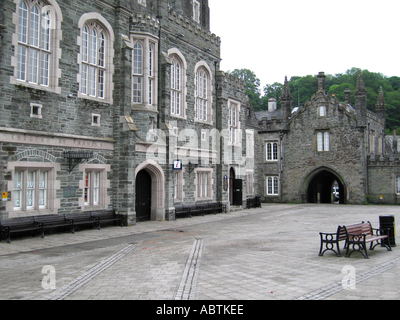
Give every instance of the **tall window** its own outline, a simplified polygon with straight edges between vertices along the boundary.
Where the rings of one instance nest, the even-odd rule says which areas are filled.
[[[196,86],[195,90],[196,108],[196,116],[198,120],[208,121],[209,105],[209,78],[209,74],[207,70],[203,67],[202,67],[197,70],[196,75]]]
[[[270,142],[266,143],[266,160],[269,161],[277,161],[278,159],[278,143],[276,142]]]
[[[197,0],[193,0],[193,20],[197,22],[198,23],[200,23],[200,4]]]
[[[17,211],[42,210],[47,209],[48,205],[48,171],[44,170],[25,169],[23,170],[14,170],[14,192],[13,196],[14,206],[14,210]]]
[[[113,62],[114,52],[113,44],[114,38],[114,34],[111,26],[100,14],[92,12],[82,15],[78,23],[81,32],[78,38],[78,44],[80,47],[80,52],[78,55],[78,61],[80,64],[80,73],[78,76],[78,80],[80,87],[77,97],[103,102],[112,103],[113,79],[114,66]]]
[[[84,202],[85,206],[94,206],[99,205],[100,177],[100,172],[98,171],[86,171],[85,174],[85,179],[84,198]]]
[[[274,176],[269,176],[267,177],[266,178],[266,194],[269,195],[278,195],[279,193],[279,181],[278,177]]]
[[[106,38],[102,27],[97,22],[91,22],[84,25],[82,29],[82,48],[81,85],[81,94],[99,98],[104,98],[106,77],[105,78],[106,70],[105,65],[106,45]]]
[[[142,103],[143,85],[143,46],[141,42],[137,42],[134,46],[133,53],[133,103],[137,103],[138,104]]]
[[[329,151],[330,149],[330,135],[328,131],[323,131],[325,132],[318,132],[317,135],[317,150],[318,152]]]
[[[239,106],[238,104],[231,101],[229,103],[229,128],[230,138],[229,140],[231,144],[236,144],[240,142],[239,139]]]
[[[198,168],[200,169],[195,169],[196,181],[196,200],[200,200],[211,199],[213,195],[212,188],[212,169]]]
[[[24,0],[19,3],[18,16],[19,16],[18,25],[18,38],[17,61],[17,80],[23,81],[34,84],[47,87],[49,84],[52,49],[51,44],[51,16],[50,7],[45,5],[41,2],[32,1],[28,5]]]
[[[400,176],[397,176],[396,179],[396,194],[400,195]]]
[[[175,55],[172,59],[171,70],[171,114],[176,115],[182,115],[182,62]]]

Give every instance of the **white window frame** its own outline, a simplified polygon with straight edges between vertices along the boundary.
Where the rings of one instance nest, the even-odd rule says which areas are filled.
[[[330,135],[329,131],[320,131],[318,132],[317,133],[317,152],[326,152],[330,151]]]
[[[321,117],[326,117],[327,113],[326,115],[326,106],[319,106],[318,109],[318,116]]]
[[[265,190],[266,196],[279,196],[279,182],[280,184],[279,177],[277,176],[266,176],[265,179]]]
[[[101,209],[107,209],[109,204],[111,203],[111,200],[107,190],[110,186],[110,180],[107,179],[107,173],[111,171],[110,165],[94,164],[80,164],[79,169],[82,173],[82,178],[79,182],[79,187],[82,191],[82,195],[79,199],[79,204],[82,211],[87,211]]]
[[[158,101],[157,95],[158,85],[158,41],[156,38],[138,33],[131,34],[132,52],[132,105],[138,107],[138,106],[147,108],[148,107],[156,109]]]
[[[115,38],[113,30],[111,26],[105,18],[99,13],[92,12],[82,15],[78,22],[80,33],[77,39],[77,43],[80,49],[78,55],[79,73],[77,76],[77,81],[79,84],[78,98],[81,98],[111,104],[113,103],[113,93],[114,85],[113,81],[114,67],[113,59],[114,57],[114,42]],[[95,39],[93,31],[97,33]]]
[[[269,141],[265,143],[265,149],[266,161],[269,162],[274,162],[278,161],[279,157],[279,153],[278,142],[276,141]]]
[[[213,100],[212,87],[212,83],[211,70],[208,65],[205,61],[200,61],[196,64],[195,69],[195,121],[199,122],[203,122],[208,124],[212,124],[212,114],[213,116],[212,107]]]
[[[10,78],[10,84],[21,85],[41,90],[60,93],[59,81],[61,74],[59,67],[59,60],[61,56],[60,41],[62,37],[61,25],[62,17],[61,9],[55,0],[34,1],[14,0],[16,6],[16,10],[13,14],[12,19],[15,26],[15,32],[12,38],[12,43],[14,47],[14,55],[11,59],[11,64],[14,68],[14,74]],[[33,8],[38,8],[34,13]]]
[[[170,115],[174,117],[186,119],[186,111],[187,107],[186,100],[187,86],[186,88],[187,79],[186,75],[187,69],[187,65],[186,60],[180,51],[176,48],[168,49],[168,55],[171,63],[170,74]],[[179,62],[180,69],[179,73],[176,67]],[[178,82],[177,73],[180,77]]]
[[[397,175],[395,179],[395,191],[397,195],[400,195],[400,175]]]
[[[236,101],[229,99],[228,102],[228,109],[229,115],[228,113],[229,124],[228,122],[229,128],[229,145],[240,146],[241,146],[241,142],[240,127],[241,127],[240,120],[240,112],[241,104],[237,101]]]
[[[213,169],[207,168],[197,168],[194,170],[195,174],[195,179],[194,183],[196,187],[195,198],[196,201],[205,200],[212,200],[213,196],[213,180],[212,175],[213,173]]]
[[[22,217],[28,215],[33,215],[56,214],[60,204],[60,200],[56,198],[56,192],[60,187],[60,182],[56,180],[56,175],[60,168],[60,164],[53,163],[31,162],[9,162],[6,169],[11,172],[12,178],[7,187],[11,192],[11,201],[6,203],[6,209],[9,213],[9,218]],[[45,184],[40,180],[45,174]],[[28,176],[34,176],[34,180],[30,181]],[[20,175],[20,179],[16,180],[17,175]],[[33,202],[28,202],[30,197]],[[15,203],[19,200],[19,204]]]

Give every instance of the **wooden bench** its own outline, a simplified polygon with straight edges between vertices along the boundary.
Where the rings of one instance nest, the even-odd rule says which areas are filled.
[[[347,240],[347,236],[346,229],[342,226],[338,226],[337,231],[336,233],[324,233],[320,232],[320,238],[321,242],[320,247],[319,256],[323,256],[324,253],[329,250],[335,252],[338,257],[342,257],[339,245],[340,240],[341,241],[345,241]],[[323,250],[324,248],[324,244],[325,246],[325,250]],[[334,248],[336,245],[336,251]],[[346,244],[345,247],[346,249]]]
[[[257,196],[253,198],[248,198],[246,201],[246,205],[247,209],[260,207],[261,209],[261,201],[259,196]]]
[[[43,239],[44,237],[44,229],[48,229],[52,228],[63,227],[65,228],[69,226],[72,232],[72,225],[71,221],[67,220],[65,216],[66,215],[45,215],[43,216],[35,216],[34,218],[37,223],[41,223],[43,225],[42,234]]]
[[[114,210],[112,211],[100,211],[92,212],[92,217],[97,218],[98,220],[98,228],[100,231],[100,224],[106,222],[114,222],[114,225],[116,221],[117,222],[123,227],[123,219],[122,215],[118,214],[116,214]]]
[[[19,218],[7,220],[0,221],[0,241],[4,237],[8,243],[12,243],[11,242],[10,238],[12,233],[18,233],[32,231],[39,231],[43,238],[43,224],[35,221],[34,217],[25,217],[23,218]],[[35,235],[35,233],[32,234]]]
[[[344,249],[347,249],[346,253],[346,257],[350,257],[351,253],[355,251],[362,253],[365,258],[369,259],[366,244],[367,243],[371,242],[370,249],[371,251],[379,244],[381,244],[391,251],[390,244],[386,245],[382,240],[388,238],[388,235],[383,235],[383,233],[389,234],[387,228],[383,229],[373,229],[370,222],[365,223],[364,222],[346,226],[338,226],[337,233],[324,233],[320,232],[320,238],[321,242],[320,247],[319,256],[323,256],[324,253],[329,250],[335,252],[338,257],[342,257],[339,245],[339,241],[345,241]],[[349,253],[351,245],[353,250]],[[372,243],[377,242],[375,245]]]
[[[346,230],[347,237],[346,242],[347,251],[346,253],[346,257],[350,257],[353,252],[359,252],[365,257],[363,258],[369,259],[366,244],[370,242],[370,250],[374,250],[375,247],[380,244],[386,247],[388,251],[392,251],[390,241],[387,241],[387,244],[381,240],[389,238],[389,228],[373,229],[370,222],[363,222],[361,223],[347,226],[343,226]],[[374,241],[376,243],[374,246]],[[352,249],[350,253],[350,248]]]
[[[216,214],[221,212],[225,212],[226,214],[226,205],[224,205],[220,202],[208,202],[204,203],[200,203],[187,205],[183,205],[183,204],[175,207],[175,212],[176,218],[179,218],[187,216],[191,218],[194,215],[200,215],[204,216],[206,214],[212,214],[210,213]]]
[[[94,217],[91,212],[82,212],[84,213],[71,214],[65,215],[66,220],[71,224],[71,232],[75,234],[75,226],[82,225],[91,225],[92,229],[95,224],[99,229],[99,219],[98,217]]]

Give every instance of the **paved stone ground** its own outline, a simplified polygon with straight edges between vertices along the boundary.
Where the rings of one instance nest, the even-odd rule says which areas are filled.
[[[101,230],[82,230],[73,235],[68,233],[50,235],[43,239],[39,237],[14,239],[10,245],[4,241],[0,242],[0,299],[45,300],[55,299],[72,300],[101,300],[105,299],[156,300],[312,300],[400,299],[400,249],[396,246],[391,253],[381,246],[370,252],[370,259],[364,259],[360,253],[353,253],[350,258],[338,257],[330,251],[322,257],[318,256],[320,242],[319,232],[336,232],[337,225],[370,221],[374,227],[379,227],[379,215],[394,215],[397,223],[400,219],[400,211],[398,206],[365,206],[264,204],[262,208],[238,211],[227,214],[210,215],[168,222],[143,222],[131,227],[108,227]],[[43,278],[49,276],[41,271],[44,266],[51,266],[55,269],[56,289],[43,289]],[[347,273],[341,272],[350,268],[355,274],[355,288],[351,289],[341,284]]]

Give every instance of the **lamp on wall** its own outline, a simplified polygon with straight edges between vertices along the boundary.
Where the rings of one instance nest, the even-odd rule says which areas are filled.
[[[93,156],[93,151],[89,151],[81,150],[79,151],[64,151],[64,158],[68,160],[69,168],[69,173],[71,173],[74,168],[77,164],[81,163],[85,160],[90,160]]]

